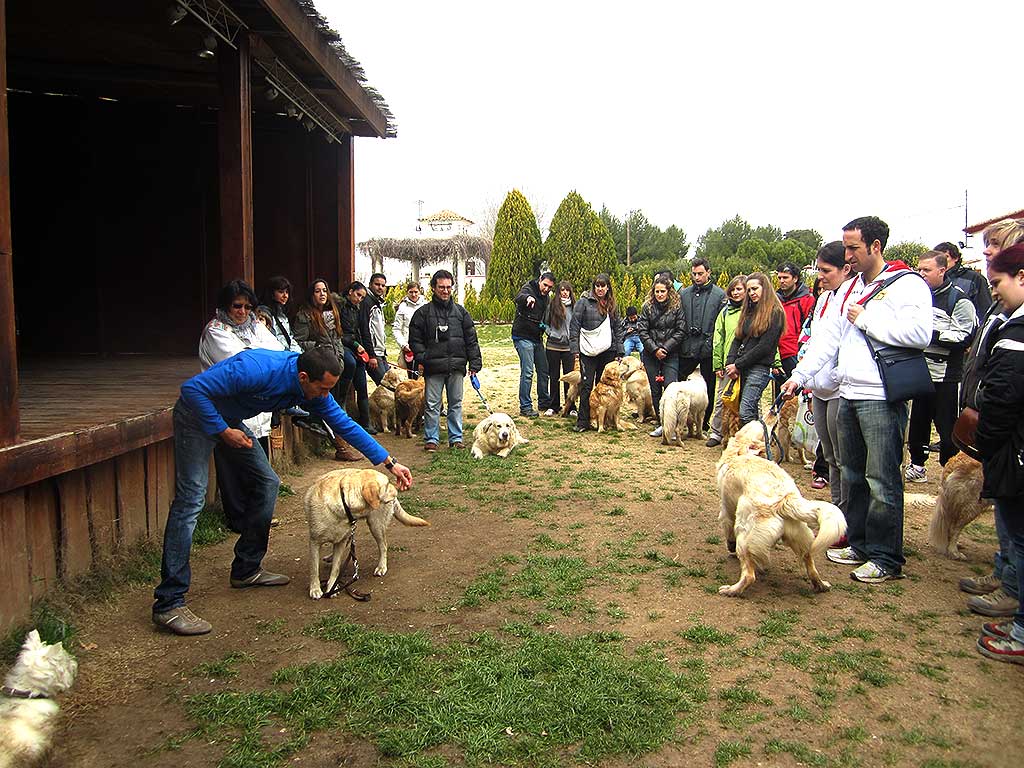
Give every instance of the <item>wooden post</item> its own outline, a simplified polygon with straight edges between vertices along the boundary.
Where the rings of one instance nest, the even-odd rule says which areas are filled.
[[[455,289],[453,293],[453,299],[464,303],[464,297],[465,291],[464,287],[466,278],[466,255],[463,249],[460,247],[456,249],[455,258]]]
[[[247,35],[243,34],[237,37],[238,49],[234,50],[222,42],[217,49],[221,99],[221,106],[218,118],[220,215],[222,283],[237,278],[244,279],[251,287],[254,283],[251,100],[251,81],[249,43]]]
[[[338,280],[339,287],[354,279],[354,263],[355,243],[354,220],[354,144],[352,135],[345,135],[339,139],[338,158]]]
[[[0,448],[17,442],[20,425],[18,397],[18,380],[13,277],[10,197],[10,170],[8,136],[8,110],[6,56],[6,15],[5,0],[0,0]]]

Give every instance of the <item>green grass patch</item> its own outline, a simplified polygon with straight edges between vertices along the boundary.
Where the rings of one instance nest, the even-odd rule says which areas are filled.
[[[751,756],[751,747],[747,744],[743,742],[730,740],[726,740],[719,743],[716,747],[714,754],[714,763],[717,768],[723,768],[742,758]]]
[[[199,677],[227,680],[237,677],[239,664],[244,661],[254,665],[254,659],[251,654],[235,651],[227,654],[218,661],[200,663],[193,669],[192,674]]]
[[[227,526],[225,515],[221,503],[218,501],[207,505],[200,511],[193,534],[193,547],[206,546],[219,543],[225,540],[230,532]]]
[[[792,610],[782,610],[780,611],[770,611],[767,617],[760,622],[757,628],[756,633],[761,637],[775,639],[789,635],[792,631],[793,626],[799,621],[799,612]]]
[[[520,638],[503,639],[484,631],[463,642],[436,645],[424,632],[392,633],[367,630],[330,614],[309,627],[306,633],[324,640],[341,642],[345,647],[336,660],[281,669],[266,690],[197,695],[186,698],[186,712],[197,724],[202,736],[226,744],[221,766],[278,766],[306,744],[313,733],[338,728],[373,742],[385,758],[426,759],[429,751],[444,745],[460,752],[466,763],[554,765],[566,751],[586,763],[614,756],[636,757],[658,749],[675,735],[681,714],[692,712],[706,697],[706,682],[686,672],[677,674],[664,661],[648,656],[627,656],[618,637],[606,634],[575,637],[525,630]],[[288,739],[269,742],[266,734],[287,729]]]
[[[731,633],[722,631],[712,626],[698,622],[687,629],[683,630],[678,633],[681,637],[695,644],[731,645],[735,643],[737,636]]]
[[[768,756],[783,753],[787,753],[793,756],[800,764],[823,768],[829,764],[829,759],[827,755],[815,751],[802,742],[787,740],[772,739],[765,744],[765,752]]]

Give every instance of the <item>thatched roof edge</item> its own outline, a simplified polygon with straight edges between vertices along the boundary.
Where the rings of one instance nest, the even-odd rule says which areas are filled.
[[[372,257],[410,261],[415,260],[428,263],[450,260],[460,253],[469,258],[480,259],[486,266],[489,262],[493,243],[488,238],[466,235],[457,235],[450,238],[409,238],[405,239],[389,238],[376,238],[358,244],[359,250]]]

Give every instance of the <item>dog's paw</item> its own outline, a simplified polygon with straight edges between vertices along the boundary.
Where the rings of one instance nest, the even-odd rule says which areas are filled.
[[[820,583],[813,583],[812,585],[815,591],[821,593],[825,592],[830,590],[832,586],[830,582],[822,580]]]
[[[387,566],[380,566],[380,565],[375,568],[374,573],[375,576],[382,577],[386,575],[387,571]]]
[[[967,560],[967,556],[962,552],[958,549],[951,549],[948,554],[951,559],[964,561]]]
[[[736,585],[724,585],[719,588],[718,592],[722,595],[731,597],[735,597],[739,595],[740,591]]]
[[[309,591],[309,595],[311,599],[318,600],[322,598],[323,594],[322,589],[318,583],[315,587],[311,587]]]

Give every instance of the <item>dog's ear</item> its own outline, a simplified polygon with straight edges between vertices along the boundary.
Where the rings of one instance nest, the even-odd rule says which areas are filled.
[[[40,648],[43,644],[37,629],[32,629],[25,637],[23,647],[25,650]]]
[[[380,480],[376,477],[371,476],[364,480],[361,490],[364,502],[370,509],[374,509],[380,506],[381,502]]]

